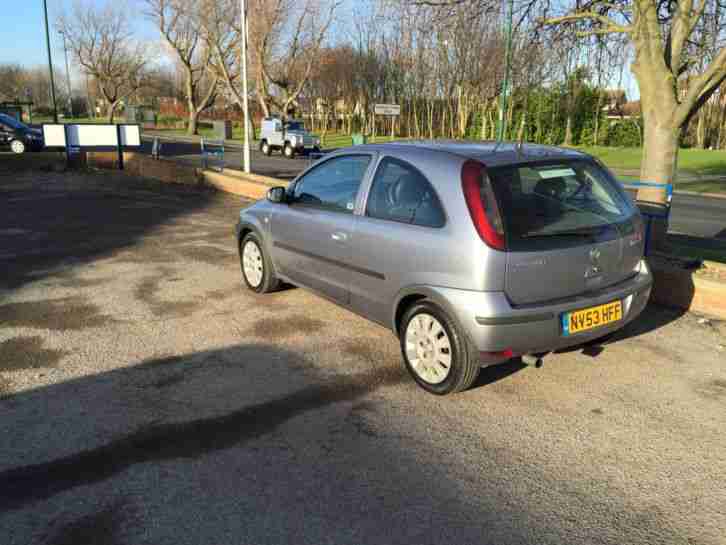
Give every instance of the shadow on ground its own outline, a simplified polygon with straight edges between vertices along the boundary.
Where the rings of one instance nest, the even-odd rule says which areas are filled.
[[[217,203],[227,203],[230,234],[235,220],[235,210],[241,206],[212,191],[135,179],[111,172],[89,174],[36,172],[21,174],[0,174],[0,268],[4,272],[0,277],[0,289],[14,289],[50,274],[56,267],[83,264],[135,244],[138,240],[158,227]]]
[[[581,344],[558,350],[555,353],[564,353],[580,351],[585,355],[592,357],[597,357],[607,349],[607,345],[638,337],[661,328],[682,317],[687,311],[680,309],[666,307],[650,302],[640,315],[621,329],[604,337]]]
[[[565,521],[552,521],[528,512],[526,490],[534,485],[575,495],[583,509],[598,510],[601,500],[580,495],[555,476],[515,474],[511,483],[501,482],[504,475],[471,473],[454,459],[439,459],[440,446],[417,435],[407,410],[396,406],[413,393],[427,415],[441,399],[421,393],[399,367],[369,361],[357,371],[337,375],[324,372],[307,355],[264,344],[245,344],[215,350],[152,360],[130,367],[66,382],[0,399],[0,432],[6,445],[0,458],[0,527],[11,528],[7,545],[35,543],[59,545],[87,543],[117,545],[128,543],[562,543],[573,537]],[[517,466],[504,449],[476,439],[477,458],[496,460],[500,467]],[[657,520],[651,512],[635,513],[640,532],[657,531]],[[459,479],[479,480],[476,497],[461,495]],[[518,365],[508,364],[484,373],[484,382],[509,373]],[[382,398],[383,389],[398,388],[395,399]]]
[[[177,459],[196,459],[214,452],[237,446],[271,432],[289,420],[303,413],[320,409],[328,405],[345,401],[353,401],[383,386],[397,384],[407,379],[399,369],[388,368],[349,376],[341,376],[308,386],[270,400],[252,404],[224,414],[215,414],[178,423],[157,424],[149,422],[126,434],[105,444],[44,463],[31,465],[0,473],[0,510],[14,509],[74,488],[105,480],[136,464]],[[43,397],[56,400],[64,398],[63,390],[95,388],[107,389],[110,381],[122,388],[153,388],[163,400],[163,390],[193,378],[194,374],[214,369],[218,374],[228,368],[264,368],[266,363],[283,361],[292,369],[300,371],[311,367],[300,356],[270,346],[253,345],[234,347],[189,358],[171,357],[150,361],[136,367],[82,380],[78,383],[50,387],[40,396],[35,392],[26,399],[38,401]],[[21,394],[6,399],[5,403],[15,407],[25,404],[25,396]],[[70,413],[65,413],[59,419],[67,420]],[[197,362],[189,366],[189,360]]]

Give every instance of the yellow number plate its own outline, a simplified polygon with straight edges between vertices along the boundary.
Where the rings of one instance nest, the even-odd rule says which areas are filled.
[[[563,335],[566,336],[596,328],[622,319],[622,305],[621,301],[616,301],[607,304],[562,314],[561,318],[562,322]]]

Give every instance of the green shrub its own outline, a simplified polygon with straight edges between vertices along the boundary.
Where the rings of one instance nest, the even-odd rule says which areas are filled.
[[[641,144],[641,138],[639,126],[631,120],[612,121],[607,128],[607,140],[604,145],[614,147],[639,147]]]
[[[157,119],[157,124],[162,125],[175,125],[184,121],[181,117],[168,115],[160,115]]]

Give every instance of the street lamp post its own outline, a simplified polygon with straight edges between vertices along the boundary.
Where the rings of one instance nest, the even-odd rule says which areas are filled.
[[[43,0],[44,13],[45,27],[47,50],[49,70],[51,93],[54,115],[54,123],[58,124],[58,116],[56,100],[53,70],[50,41],[47,6],[47,0]]]
[[[243,171],[250,174],[250,154],[249,121],[248,87],[247,80],[247,25],[246,0],[240,0],[241,24],[240,28],[241,52],[242,83],[244,120],[243,165]]]
[[[63,38],[63,45],[65,57],[66,74],[67,78],[68,92],[68,96],[69,110],[72,118],[74,117],[72,97],[72,87],[69,66],[67,45],[66,38],[66,34],[62,31],[60,33]]]

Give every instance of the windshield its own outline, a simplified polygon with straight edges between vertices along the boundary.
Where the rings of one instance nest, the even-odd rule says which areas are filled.
[[[593,162],[584,160],[525,164],[489,169],[489,176],[500,206],[509,246],[528,246],[524,241],[540,238],[570,238],[584,236],[599,238],[606,233],[616,237],[618,225],[629,220],[633,210],[629,200],[606,171]]]
[[[9,115],[0,113],[0,122],[14,129],[28,129],[28,127],[24,124],[13,117]]]
[[[303,123],[295,121],[296,122],[290,122],[286,123],[286,130],[291,131],[303,131],[304,127]]]

